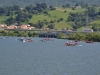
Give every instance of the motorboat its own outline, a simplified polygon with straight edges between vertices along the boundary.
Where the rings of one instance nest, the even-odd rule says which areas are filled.
[[[65,46],[77,46],[79,44],[75,43],[65,43]]]
[[[30,38],[19,38],[21,39],[17,39],[23,42],[30,42],[34,41]]]
[[[78,46],[78,43],[76,42],[69,42],[65,43],[65,46]]]
[[[50,38],[44,38],[41,40],[39,40],[43,42],[50,41],[54,41],[54,39]]]

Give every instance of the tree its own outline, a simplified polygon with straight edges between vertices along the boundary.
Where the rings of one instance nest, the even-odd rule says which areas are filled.
[[[70,4],[68,2],[67,4],[62,6],[64,8],[69,8],[70,6]]]
[[[65,13],[68,11],[64,10]]]
[[[53,23],[50,23],[48,26],[49,29],[54,29],[55,27]]]
[[[67,38],[70,40],[76,40],[74,39],[81,40],[85,40],[86,36],[84,33],[75,33],[77,34],[72,34]]]
[[[88,7],[88,12],[87,12],[90,17],[94,17],[96,13],[96,11],[94,7]]]
[[[16,20],[14,19],[16,18],[10,17],[6,20],[6,24],[10,25],[11,24],[15,23]]]
[[[8,11],[6,15],[7,16],[13,16],[13,12],[12,11]]]
[[[57,9],[53,6],[49,6],[50,10],[55,10]]]
[[[45,12],[43,13],[47,15],[49,13],[47,11],[43,11]]]
[[[70,5],[69,2],[68,4],[67,2],[66,7],[68,7],[69,9]]]
[[[42,20],[42,23],[39,19],[38,22],[36,25],[37,28],[42,28],[44,26],[44,22]]]
[[[61,21],[63,21],[63,18],[58,19]]]
[[[43,8],[45,10],[47,7],[46,3],[37,3],[36,6],[38,8]]]
[[[64,33],[59,33],[57,37],[59,39],[66,39],[67,37],[68,36]]]
[[[12,6],[12,9],[13,11],[21,9],[20,8],[20,6],[19,5],[16,5]]]
[[[88,4],[84,2],[81,2],[80,4],[82,8],[87,8],[88,6]]]
[[[75,3],[75,6],[79,6],[78,2],[76,5]]]
[[[7,15],[5,14],[9,11],[5,8],[7,7],[0,7],[0,15],[2,16],[3,15]]]
[[[30,32],[28,32],[28,36],[31,37],[32,35],[32,33]]]
[[[75,7],[72,7],[72,10],[75,10]]]
[[[30,6],[26,6],[25,9],[29,11],[29,10],[33,10],[34,8],[34,6],[32,5],[28,5]]]

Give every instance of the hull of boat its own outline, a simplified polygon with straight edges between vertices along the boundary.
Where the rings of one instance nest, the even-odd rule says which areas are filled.
[[[65,46],[77,46],[79,44],[75,43],[71,44],[66,43]]]
[[[18,39],[19,41],[24,42],[32,42],[32,40],[31,39],[21,38],[23,39]]]

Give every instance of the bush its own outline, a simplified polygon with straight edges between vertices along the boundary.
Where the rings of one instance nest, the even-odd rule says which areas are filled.
[[[59,39],[66,39],[67,37],[65,33],[59,33],[57,37]]]

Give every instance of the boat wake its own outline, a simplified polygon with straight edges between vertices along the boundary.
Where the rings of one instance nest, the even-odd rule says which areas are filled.
[[[81,45],[76,45],[79,46],[83,46]]]

